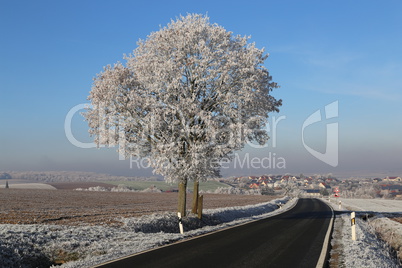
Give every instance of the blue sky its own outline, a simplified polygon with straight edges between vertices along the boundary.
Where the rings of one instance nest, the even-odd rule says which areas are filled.
[[[76,147],[67,139],[64,126],[66,116],[72,108],[87,101],[93,78],[106,65],[121,61],[124,54],[131,53],[137,42],[181,14],[194,13],[208,14],[211,22],[219,24],[236,34],[252,36],[251,40],[270,54],[266,65],[274,79],[282,87],[273,92],[274,97],[284,99],[280,113],[272,114],[270,121],[271,140],[267,148],[247,148],[238,154],[238,164],[247,159],[254,159],[254,164],[231,166],[222,170],[224,175],[303,173],[332,173],[339,176],[366,175],[402,175],[402,29],[402,1],[391,1],[133,1],[0,1],[0,27],[1,31],[0,60],[0,171],[25,170],[62,170],[91,171],[122,175],[149,175],[151,170],[130,168],[130,162],[119,160],[115,149],[86,149]],[[71,121],[72,133],[77,141],[91,142],[84,119],[76,112]],[[337,125],[337,150],[325,153],[326,145],[335,142],[333,137],[327,142],[327,124]],[[306,126],[302,137],[303,124],[316,110],[321,110],[322,120]],[[325,119],[325,106],[337,102],[336,117]],[[336,158],[336,166],[325,163],[325,157]],[[323,155],[318,159],[306,147]],[[258,160],[263,161],[258,169]],[[286,164],[278,166],[278,161]]]

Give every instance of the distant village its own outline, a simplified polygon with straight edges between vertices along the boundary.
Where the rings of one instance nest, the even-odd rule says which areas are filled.
[[[402,178],[399,176],[388,176],[381,178],[358,178],[338,179],[330,174],[324,175],[319,174],[310,176],[284,174],[286,175],[270,175],[234,177],[215,179],[214,180],[224,183],[227,187],[220,187],[212,193],[236,194],[289,195],[304,197],[331,197],[354,198],[369,198],[402,199]],[[121,181],[160,181],[162,178],[154,177],[128,177],[116,176],[87,172],[61,172],[52,171],[48,172],[0,172],[0,180],[4,181],[20,179],[35,182],[49,183],[56,182]]]
[[[389,176],[381,178],[338,179],[332,176],[325,176],[321,175],[307,176],[300,174],[299,176],[289,175],[273,175],[251,176],[235,177],[219,180],[234,187],[246,190],[252,189],[261,191],[261,194],[287,194],[290,192],[296,192],[296,194],[307,197],[323,197],[327,196],[351,198],[375,198],[398,199],[402,199],[402,178],[398,176]]]

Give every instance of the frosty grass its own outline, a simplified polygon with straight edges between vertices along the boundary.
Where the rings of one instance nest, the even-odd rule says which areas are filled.
[[[341,209],[338,201],[331,203],[332,207],[340,213],[335,220],[331,244],[333,248],[330,256],[334,256],[334,253],[339,254],[337,260],[330,259],[330,263],[335,263],[333,267],[352,267],[383,268],[402,267],[395,255],[390,253],[393,249],[391,247],[398,249],[402,243],[402,225],[382,215],[386,212],[402,212],[402,201],[392,200],[370,199],[341,199]],[[350,212],[356,210],[356,241],[352,241],[351,232],[351,221]],[[394,240],[389,239],[389,233]]]
[[[174,213],[168,213],[148,215],[136,218],[118,218],[123,223],[123,227],[95,226],[85,226],[75,227],[59,225],[24,225],[6,224],[0,225],[0,267],[49,267],[53,264],[66,262],[60,267],[87,267],[170,243],[227,227],[278,214],[294,206],[298,199],[290,199],[286,197],[268,202],[255,205],[205,210],[202,223],[191,216],[184,221],[185,235],[178,234],[177,217]],[[357,241],[351,241],[350,218],[350,211],[341,209],[342,214],[336,217],[333,236],[331,242],[332,246],[337,245],[332,251],[336,251],[339,256],[335,261],[337,267],[401,267],[395,257],[390,254],[390,245],[398,249],[402,243],[402,225],[389,219],[374,211],[384,211],[387,206],[387,212],[402,212],[402,203],[376,200],[350,200],[344,199],[342,204],[349,209],[358,211],[356,221]],[[375,217],[367,221],[360,219],[369,210]],[[339,210],[338,204],[331,203],[335,210]],[[282,209],[277,209],[279,203],[284,204]],[[388,244],[378,238],[376,234],[388,242]]]
[[[255,205],[204,210],[202,223],[194,217],[190,217],[184,220],[185,235],[179,233],[177,216],[173,213],[168,213],[148,215],[136,218],[122,218],[116,219],[123,223],[123,227],[95,226],[83,226],[75,227],[59,225],[28,225],[6,224],[0,225],[0,267],[48,267],[53,264],[66,262],[60,267],[88,267],[145,250],[220,229],[277,214],[291,207],[296,203],[296,199],[286,197],[268,202]],[[278,209],[278,204],[284,204],[282,209]]]

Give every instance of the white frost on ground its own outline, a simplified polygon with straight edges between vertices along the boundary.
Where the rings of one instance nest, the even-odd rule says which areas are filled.
[[[90,187],[85,189],[81,188],[77,188],[74,190],[79,191],[84,191],[103,192],[136,192],[155,193],[162,193],[162,191],[156,187],[150,187],[146,189],[142,190],[133,190],[128,187],[125,185],[118,185],[117,187],[107,188],[100,186]]]
[[[391,246],[398,249],[402,243],[402,225],[383,216],[384,213],[394,213],[402,211],[402,202],[398,200],[368,199],[340,199],[342,206],[339,210],[339,199],[335,200],[331,200],[332,207],[339,212],[343,212],[343,214],[337,216],[334,229],[333,236],[332,245],[338,245],[336,250],[340,255],[337,261],[337,267],[382,267],[386,268],[391,267],[401,267],[396,257],[391,255]],[[353,241],[351,235],[351,218],[350,214],[351,210],[356,211],[356,241]],[[378,235],[383,238],[379,239]]]
[[[370,224],[385,242],[386,240],[388,244],[395,250],[398,257],[400,260],[402,257],[402,224],[401,224],[386,217],[379,217],[375,219],[370,221]]]
[[[38,183],[10,183],[9,181],[9,188],[14,189],[39,189],[52,190],[56,190],[56,188],[48,184]],[[6,186],[2,186],[3,189]]]
[[[157,214],[145,216],[138,218],[123,218],[119,219],[123,224],[121,228],[104,226],[89,226],[73,227],[57,225],[22,225],[6,224],[0,225],[0,267],[49,267],[49,259],[56,260],[65,259],[70,260],[61,267],[89,267],[107,261],[139,252],[162,245],[231,226],[274,215],[290,208],[296,203],[296,199],[290,200],[286,197],[265,203],[247,206],[205,210],[203,216],[203,224],[191,217],[184,221],[185,235],[178,233],[177,217],[172,213]],[[278,204],[284,204],[282,209],[278,209]]]
[[[351,199],[341,198],[338,200],[342,202],[342,207],[350,210],[361,211],[386,212],[398,212],[402,213],[402,200],[398,200],[376,199]],[[332,202],[337,203],[337,200],[332,199]]]
[[[356,241],[352,241],[350,222],[350,214],[344,214],[340,217],[343,222],[341,242],[343,254],[343,259],[339,266],[342,267],[347,267],[384,268],[399,267],[396,259],[389,254],[390,247],[384,242],[377,238],[372,227],[361,219],[356,219]]]

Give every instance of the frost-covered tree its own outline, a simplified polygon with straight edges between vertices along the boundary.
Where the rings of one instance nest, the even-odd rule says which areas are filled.
[[[192,180],[196,182],[219,175],[219,160],[230,157],[234,151],[242,149],[247,141],[253,141],[263,145],[268,139],[265,128],[269,112],[277,111],[282,102],[270,95],[271,90],[277,87],[263,64],[267,57],[263,50],[248,42],[249,38],[235,35],[216,24],[210,23],[207,16],[196,14],[191,14],[178,18],[156,32],[151,33],[145,40],[140,40],[137,47],[130,56],[125,56],[126,64],[118,63],[107,67],[95,78],[89,98],[92,105],[85,115],[92,134],[99,145],[113,146],[118,145],[120,154],[148,159],[155,173],[163,175],[167,182],[180,182],[180,192],[185,195],[187,181]],[[179,210],[184,214],[185,198],[179,205]]]

